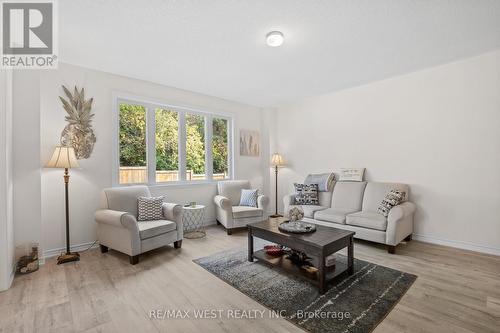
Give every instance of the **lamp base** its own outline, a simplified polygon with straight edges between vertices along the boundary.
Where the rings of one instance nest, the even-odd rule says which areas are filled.
[[[283,217],[283,215],[278,214],[274,214],[269,216],[270,218],[274,218]]]
[[[61,254],[57,259],[57,265],[75,261],[79,261],[80,260],[80,256],[78,252],[67,252],[69,253]]]

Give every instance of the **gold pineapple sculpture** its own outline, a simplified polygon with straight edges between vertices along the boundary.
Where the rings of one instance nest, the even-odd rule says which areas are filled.
[[[63,85],[62,87],[68,99],[67,100],[60,96],[59,97],[67,114],[65,119],[68,123],[63,130],[61,134],[61,145],[70,145],[74,148],[77,159],[86,159],[90,157],[96,140],[91,123],[94,116],[91,112],[93,97],[85,101],[84,88],[79,91],[75,85],[73,94]]]

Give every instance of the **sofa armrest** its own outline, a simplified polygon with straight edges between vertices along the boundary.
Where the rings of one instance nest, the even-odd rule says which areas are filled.
[[[163,212],[163,216],[168,220],[173,221],[181,220],[182,218],[182,206],[178,204],[174,203],[163,203],[162,208]]]
[[[183,209],[181,205],[174,203],[163,203],[162,207],[163,213],[164,218],[171,221],[175,222],[177,227],[176,228],[178,236],[178,240],[181,240],[183,237],[183,223],[182,219]]]
[[[136,217],[131,214],[127,212],[110,210],[111,209],[102,209],[95,212],[95,221],[98,223],[102,223],[110,225],[117,227],[123,227],[130,230],[139,233]]]
[[[218,195],[214,197],[214,203],[220,208],[224,210],[231,210],[231,203],[229,199],[223,196],[219,195]]]
[[[259,195],[257,199],[257,207],[263,209],[265,213],[267,212],[269,204],[269,200],[270,201],[268,197],[264,195]]]
[[[295,194],[288,194],[283,197],[283,202],[285,206],[294,205],[295,203]]]
[[[416,205],[410,202],[405,202],[401,204],[393,207],[389,212],[388,219],[388,223],[394,222],[403,219],[408,216],[412,215],[415,211],[416,209]]]
[[[413,233],[413,227],[414,213],[416,209],[415,204],[409,202],[405,202],[392,208],[389,213],[387,221],[386,238],[386,245],[397,246],[402,240]]]
[[[295,194],[288,194],[283,197],[283,214],[286,216],[288,216],[289,207],[295,204]]]

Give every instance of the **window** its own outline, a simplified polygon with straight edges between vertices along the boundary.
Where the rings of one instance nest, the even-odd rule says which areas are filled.
[[[205,170],[205,117],[198,115],[186,114],[186,180],[195,180],[206,179]]]
[[[144,106],[121,103],[119,104],[120,150],[120,183],[143,183],[147,182],[146,153],[146,110]]]
[[[153,184],[178,183],[229,179],[231,168],[232,139],[231,130],[232,122],[231,117],[192,110],[184,108],[118,98],[117,100],[119,125],[117,138],[118,154],[118,171],[114,181],[120,184],[136,184],[140,183]]]
[[[179,134],[179,118],[177,112],[161,108],[156,108],[155,113],[155,140],[156,162],[156,182],[161,183],[161,182],[178,181],[179,179],[179,157],[178,150]]]
[[[212,147],[213,169],[213,178],[219,180],[228,178],[229,173],[228,146],[228,120],[221,118],[215,118],[215,116],[212,120]]]

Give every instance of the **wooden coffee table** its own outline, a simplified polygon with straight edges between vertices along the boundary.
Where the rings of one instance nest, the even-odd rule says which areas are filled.
[[[316,231],[311,233],[303,234],[296,234],[283,232],[278,229],[278,225],[287,219],[281,218],[269,218],[268,220],[256,223],[248,224],[248,261],[253,262],[254,258],[267,264],[277,266],[294,275],[307,280],[317,285],[321,295],[326,292],[328,282],[341,274],[347,273],[349,275],[353,275],[353,238],[354,232],[320,225],[316,225]],[[312,260],[313,267],[301,267],[291,262],[285,255],[279,256],[272,256],[267,254],[264,249],[254,252],[253,245],[253,237],[264,239],[299,251],[305,252]],[[347,247],[348,256],[347,265],[337,261],[333,268],[326,267],[325,257]]]

